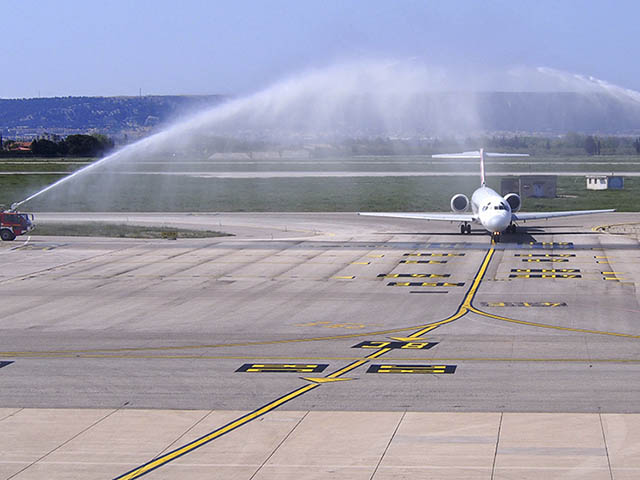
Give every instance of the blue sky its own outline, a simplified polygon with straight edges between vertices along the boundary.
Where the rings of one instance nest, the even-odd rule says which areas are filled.
[[[285,0],[182,1],[113,0],[101,2],[82,0],[4,0],[0,5],[2,24],[0,31],[0,98],[81,95],[137,95],[141,87],[143,94],[241,94],[254,91],[301,70],[356,58],[417,58],[426,63],[442,66],[473,66],[496,68],[515,65],[545,66],[600,78],[625,87],[640,90],[640,73],[638,28],[640,2],[621,0],[612,2],[582,0],[529,1],[379,0],[327,0],[319,1]]]

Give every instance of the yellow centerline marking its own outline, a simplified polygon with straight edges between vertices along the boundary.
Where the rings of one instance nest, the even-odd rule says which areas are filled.
[[[131,480],[139,477],[239,427],[291,400],[321,385],[328,383],[382,355],[393,349],[387,348],[380,348],[379,350],[353,362],[332,373],[320,378],[303,378],[310,383],[305,385],[202,437],[143,465],[115,479],[116,480]],[[438,327],[452,322],[471,312],[486,317],[517,324],[574,332],[616,336],[630,338],[640,338],[640,335],[634,335],[575,328],[563,327],[512,319],[484,312],[474,307],[472,303],[496,249],[492,247],[487,251],[481,266],[475,276],[472,284],[456,312],[448,318],[419,327],[388,330],[382,334],[394,333],[415,328],[420,328],[406,338],[415,339]],[[552,362],[583,361],[578,359],[486,359],[486,361],[541,361]],[[243,345],[289,343],[303,341],[308,341],[312,339],[297,339],[291,340],[264,342],[247,342]],[[343,335],[331,337],[321,337],[322,339],[341,338],[349,338],[373,334],[369,333]],[[208,348],[203,346],[176,347],[179,348]],[[636,362],[640,361],[632,359],[626,360],[616,360],[619,361]],[[414,359],[403,359],[407,361],[417,361]],[[431,358],[429,361],[443,361]],[[475,359],[463,359],[471,362]],[[617,361],[604,359],[602,361]],[[118,349],[121,351],[130,349]]]
[[[430,324],[408,336],[407,338],[413,338],[420,337],[424,334],[442,325],[453,322],[466,314],[472,307],[471,303],[478,289],[495,251],[493,247],[487,251],[481,266],[476,275],[471,286],[458,310],[451,316],[443,320],[436,322]]]
[[[233,430],[279,406],[284,403],[314,388],[329,382],[318,382],[311,379],[307,379],[310,383],[262,407],[211,433],[184,446],[143,465],[115,479],[116,480],[131,480],[139,477],[203,445],[228,432]],[[444,320],[428,324],[412,334],[408,338],[415,338],[442,325],[452,322],[466,314],[471,309],[471,302],[478,288],[494,252],[492,247],[486,254],[481,267],[476,275],[473,283],[455,314]],[[324,377],[328,379],[336,379],[349,372],[367,363],[372,359],[377,358],[389,352],[392,348],[380,348],[380,349]],[[350,335],[338,337],[342,338],[361,335]],[[284,342],[271,342],[275,344]],[[402,331],[408,329],[396,329]]]
[[[470,311],[479,315],[511,323],[543,328],[580,333],[583,333],[612,336],[628,338],[640,339],[640,335],[636,335],[621,333],[586,329],[566,327],[552,325],[513,319],[485,312],[476,308],[471,306]]]
[[[285,395],[220,428],[202,437],[166,454],[116,478],[115,480],[131,480],[139,477],[181,456],[186,454],[239,427],[263,415],[285,403],[319,386],[319,383],[310,383]]]
[[[384,330],[327,336],[296,339],[290,339],[266,341],[243,342],[224,344],[215,344],[176,346],[140,347],[109,348],[56,350],[46,351],[16,351],[0,352],[0,356],[38,355],[63,354],[115,353],[148,351],[185,350],[251,346],[268,345],[294,343],[320,341],[346,339],[367,336],[373,336],[386,335],[413,330],[424,327],[424,325],[415,325],[413,326]]]
[[[360,357],[305,356],[304,357],[294,356],[245,356],[239,355],[227,356],[169,355],[128,355],[124,356],[118,355],[114,356],[110,355],[95,355],[74,355],[56,356],[51,358],[88,358],[93,359],[97,358],[108,359],[178,359],[229,360],[266,360],[317,361],[321,360],[330,361],[356,361],[363,359]],[[526,358],[504,357],[465,357],[443,358],[421,357],[402,358],[386,357],[387,362],[412,362],[421,361],[440,362],[455,361],[506,362],[510,361],[527,362],[640,362],[640,358],[636,359],[619,359],[615,358],[607,359],[581,358]],[[47,356],[25,356],[20,358],[50,358]]]
[[[595,226],[590,229],[594,232],[605,233],[612,235],[625,235],[625,233],[612,233],[607,230],[612,227],[625,226],[633,226],[638,225],[638,222],[626,222],[628,223],[607,224]]]

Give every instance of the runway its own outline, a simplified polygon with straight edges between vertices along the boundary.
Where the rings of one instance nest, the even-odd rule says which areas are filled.
[[[97,220],[221,230],[236,236],[179,241],[40,237],[0,245],[6,268],[0,274],[4,306],[0,340],[0,426],[50,408],[64,408],[86,419],[84,428],[137,412],[153,420],[153,430],[164,431],[159,418],[178,418],[190,435],[179,435],[152,456],[147,452],[110,468],[99,461],[108,478],[169,478],[174,459],[189,463],[193,451],[205,452],[221,438],[241,440],[243,431],[268,418],[285,418],[281,436],[310,421],[342,428],[357,418],[355,437],[385,438],[391,452],[403,438],[418,452],[421,435],[431,438],[429,445],[466,444],[460,429],[479,421],[473,444],[486,449],[478,471],[444,469],[443,478],[491,478],[504,467],[502,478],[514,478],[496,458],[523,447],[515,439],[543,418],[554,427],[540,437],[573,424],[594,427],[599,441],[583,450],[554,452],[555,456],[608,458],[608,468],[580,463],[582,478],[611,478],[614,463],[620,479],[640,473],[640,462],[614,462],[605,450],[619,448],[616,425],[623,423],[637,453],[640,381],[640,307],[637,293],[640,253],[636,236],[608,234],[597,225],[640,223],[640,214],[615,214],[527,223],[524,230],[493,246],[484,232],[460,236],[456,224],[364,217],[348,214],[36,214],[40,221],[60,219]],[[402,473],[384,469],[384,448],[356,474],[338,473],[338,478],[385,478]],[[37,461],[0,462],[0,473],[11,472],[6,478],[36,478]],[[429,430],[438,415],[448,415],[455,434]],[[499,446],[499,429],[506,418],[516,443]],[[236,478],[251,478],[263,464],[239,468]],[[276,469],[254,478],[288,478]],[[405,478],[434,474],[434,470],[412,470]],[[216,419],[196,437],[201,419]],[[261,443],[272,455],[276,454],[280,444]],[[540,462],[529,461],[528,470],[539,475]],[[554,467],[577,472],[572,462]],[[394,435],[420,423],[419,431]],[[12,443],[4,436],[0,427],[0,445]],[[326,430],[320,437],[334,442],[335,438]],[[367,433],[373,421],[381,430]]]

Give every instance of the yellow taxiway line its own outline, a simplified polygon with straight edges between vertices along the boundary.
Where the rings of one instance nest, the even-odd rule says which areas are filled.
[[[393,349],[384,347],[362,358],[357,360],[324,377],[317,378],[307,377],[301,377],[310,383],[291,392],[259,408],[208,434],[181,447],[144,464],[118,477],[113,480],[133,480],[172,461],[261,416],[287,402],[317,387],[339,379],[343,375],[364,365],[373,359],[382,356]],[[478,288],[494,252],[492,247],[487,253],[473,283],[455,314],[444,320],[432,323],[421,327],[407,338],[415,338],[442,325],[455,321],[465,315],[471,307],[471,302]],[[386,331],[382,334],[394,333],[408,329],[396,329],[392,331]],[[361,335],[361,334],[338,336],[338,338],[347,338]],[[286,343],[284,342],[269,342],[273,343]]]
[[[319,383],[309,383],[241,417],[183,446],[142,465],[116,478],[115,480],[132,480],[140,477],[216,439],[263,415],[289,401],[319,386]]]
[[[372,359],[377,358],[389,352],[391,348],[382,347],[376,351],[345,366],[323,377],[300,377],[309,383],[213,431],[170,452],[148,462],[118,477],[113,480],[133,480],[162,466],[271,411],[289,401],[322,385],[340,380],[350,380],[340,377],[368,363]],[[556,326],[512,319],[482,311],[473,306],[473,301],[490,263],[495,251],[493,246],[487,252],[470,288],[455,313],[448,318],[419,327],[395,329],[391,330],[306,339],[286,340],[266,342],[249,342],[225,346],[289,343],[304,341],[350,338],[380,334],[384,335],[419,328],[405,339],[410,341],[419,338],[426,333],[456,320],[471,312],[486,317],[507,322],[530,326],[582,333],[596,334],[630,338],[640,338],[640,335],[634,335]],[[576,359],[499,359],[483,359],[487,361],[517,361],[578,362],[584,360]],[[143,349],[113,349],[109,350],[94,350],[98,352],[113,352],[138,351]],[[625,360],[603,359],[594,361],[618,361],[636,362],[640,360]],[[175,348],[210,348],[213,346],[189,346]],[[161,346],[143,350],[161,350]],[[459,359],[463,361],[477,361],[481,359]],[[78,353],[90,353],[86,350]],[[67,351],[61,353],[68,354],[72,352]]]

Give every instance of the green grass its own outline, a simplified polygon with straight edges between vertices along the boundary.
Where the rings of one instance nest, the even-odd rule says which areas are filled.
[[[168,239],[185,238],[207,238],[225,236],[229,236],[230,234],[214,231],[208,231],[179,229],[168,227],[157,227],[139,226],[127,224],[113,224],[96,222],[68,223],[46,223],[38,224],[36,219],[36,228],[29,234],[37,236],[77,236],[100,237],[135,238],[151,239],[164,238]]]
[[[372,156],[366,157],[332,158],[304,161],[309,163],[292,163],[289,159],[280,164],[264,163],[259,165],[227,164],[181,165],[180,161],[165,165],[154,165],[144,161],[120,165],[115,172],[95,170],[49,192],[23,206],[24,211],[227,211],[231,212],[252,211],[449,211],[449,199],[456,193],[471,194],[478,186],[478,166],[474,163],[447,165],[433,164],[428,156]],[[613,208],[623,211],[639,211],[640,177],[625,177],[625,189],[620,191],[586,191],[584,176],[558,177],[558,199],[525,199],[522,211]],[[358,177],[222,179],[192,177],[180,175],[124,175],[116,171],[182,171],[231,171],[334,170],[368,172],[385,171],[444,171],[465,172],[469,176]],[[640,162],[640,156],[626,156],[530,157],[531,163],[527,165],[488,164],[488,170],[512,172],[518,174],[540,171],[583,171],[640,170],[640,165],[626,165],[631,162]],[[61,175],[0,175],[0,205],[8,206],[60,179]],[[21,171],[36,171],[76,169],[83,166],[71,163],[55,164],[62,158],[9,159],[0,159],[0,171],[8,167]],[[7,161],[46,161],[51,165],[7,165]],[[489,176],[490,187],[499,188],[499,177]],[[614,168],[607,161],[623,162]],[[92,160],[73,158],[70,162]],[[560,162],[554,165],[543,164],[547,161]],[[601,162],[596,165],[588,165],[583,162]]]
[[[477,176],[312,178],[232,179],[195,178],[180,176],[89,175],[53,190],[24,205],[23,211],[99,211],[260,212],[286,211],[297,212],[330,211],[449,211],[449,199],[456,193],[471,194],[478,186]],[[615,208],[621,211],[638,211],[638,199],[640,192],[640,177],[625,178],[625,190],[587,191],[584,177],[558,177],[558,199],[525,199],[522,211]],[[9,190],[14,196],[10,198],[4,188],[0,188],[0,196],[6,205],[33,192],[34,184],[21,192],[19,185],[13,184]],[[499,189],[499,178],[489,178],[489,186]],[[0,186],[7,177],[0,176]]]

